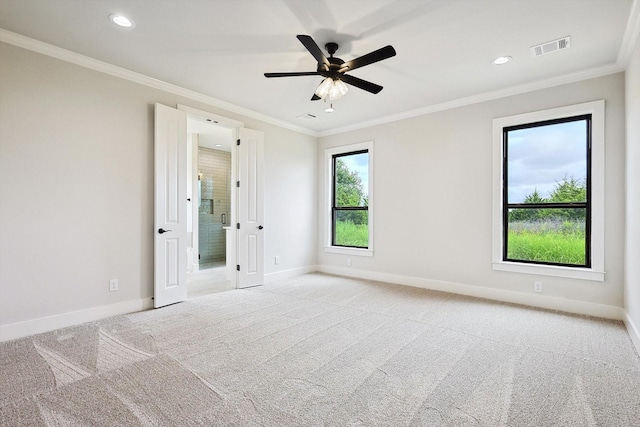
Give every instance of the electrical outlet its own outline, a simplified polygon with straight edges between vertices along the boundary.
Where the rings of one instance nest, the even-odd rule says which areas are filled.
[[[111,279],[109,282],[109,291],[112,292],[118,291],[119,287],[119,284],[118,279]]]
[[[275,256],[274,261],[274,262],[277,266],[280,262],[280,260],[279,256]]]
[[[543,291],[543,283],[540,281],[534,281],[534,292],[542,293]]]
[[[351,266],[352,265],[352,261],[351,258],[347,258],[347,261],[346,259],[347,266]]]

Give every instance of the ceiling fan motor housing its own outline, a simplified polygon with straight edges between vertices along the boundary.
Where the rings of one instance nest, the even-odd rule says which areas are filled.
[[[338,73],[345,61],[332,55],[338,50],[339,44],[332,42],[330,42],[325,45],[325,47],[330,56],[326,58],[330,64],[328,70],[325,64],[319,62],[318,64],[317,71],[322,72],[329,72],[334,79],[338,78],[337,72]],[[324,76],[328,77],[329,75]]]
[[[325,44],[325,48],[330,55],[331,56],[337,51],[339,46],[338,44],[333,42],[328,42],[330,43]]]

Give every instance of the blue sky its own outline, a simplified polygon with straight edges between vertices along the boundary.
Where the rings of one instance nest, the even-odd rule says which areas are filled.
[[[570,122],[518,130],[509,132],[508,195],[510,204],[523,202],[525,197],[536,189],[541,197],[548,197],[555,185],[565,177],[584,180],[586,176],[586,128],[585,121]]]

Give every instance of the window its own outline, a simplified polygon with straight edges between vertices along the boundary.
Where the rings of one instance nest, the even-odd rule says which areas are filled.
[[[503,127],[503,149],[505,160],[503,164],[503,260],[558,265],[590,267],[590,155],[591,115],[580,116],[507,127]]]
[[[326,151],[328,185],[327,186],[328,201],[327,242],[327,251],[349,254],[372,256],[372,235],[371,231],[372,219],[372,188],[371,177],[373,150],[373,144],[369,142],[330,149]]]
[[[589,103],[509,117],[494,120],[494,190],[493,269],[604,281],[604,178],[604,101]]]

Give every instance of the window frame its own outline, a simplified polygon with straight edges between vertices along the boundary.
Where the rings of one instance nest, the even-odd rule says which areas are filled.
[[[374,204],[373,185],[373,164],[374,160],[373,141],[359,143],[325,149],[325,240],[325,252],[359,256],[373,256],[373,243],[374,239],[373,230],[373,208]],[[335,231],[334,222],[336,209],[335,202],[334,174],[335,172],[334,159],[352,154],[364,153],[362,152],[368,152],[368,206],[365,208],[368,213],[368,248],[337,245],[333,244]],[[349,209],[345,209],[338,207],[338,210],[353,210],[353,208]]]
[[[492,229],[492,266],[494,270],[597,281],[604,281],[604,133],[604,100],[585,103],[499,118],[493,120],[493,202]],[[590,129],[590,152],[588,156],[588,189],[587,226],[589,230],[590,241],[587,248],[590,264],[578,266],[530,261],[519,261],[506,259],[505,233],[507,229],[506,218],[507,191],[506,182],[507,175],[505,129],[524,128],[529,124],[564,122],[568,119],[587,115],[591,116]]]
[[[565,266],[573,268],[591,268],[591,148],[592,114],[585,114],[580,116],[565,117],[543,121],[503,127],[503,151],[504,155],[503,168],[503,200],[502,205],[503,243],[502,261],[518,262],[540,265],[550,265]],[[580,121],[586,121],[586,138],[585,142],[586,168],[586,202],[548,203],[509,203],[508,199],[509,181],[509,141],[508,136],[511,131],[536,128]],[[512,259],[508,258],[509,224],[508,218],[510,209],[563,209],[565,208],[579,208],[585,210],[585,263],[580,265],[539,261]]]
[[[367,220],[369,208],[367,201],[367,206],[337,206],[336,170],[337,160],[343,157],[347,157],[352,155],[367,154],[367,158],[369,153],[367,149],[363,150],[353,151],[344,153],[332,154],[332,200],[331,227],[332,229],[331,246],[336,247],[347,248],[368,249],[368,243],[367,247],[346,245],[341,245],[336,243],[336,223],[338,212],[361,211],[367,211]]]

